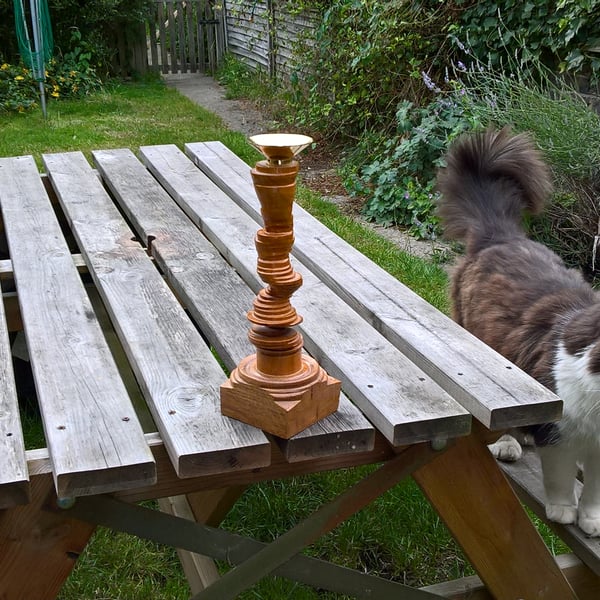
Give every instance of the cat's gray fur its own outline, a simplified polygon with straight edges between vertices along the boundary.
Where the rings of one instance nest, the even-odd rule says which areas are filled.
[[[446,237],[463,241],[467,250],[452,274],[451,293],[455,320],[560,396],[564,403],[563,417],[559,423],[540,426],[532,431],[542,460],[548,518],[563,523],[577,523],[589,535],[600,536],[600,298],[578,271],[567,268],[559,257],[543,245],[528,239],[521,226],[523,212],[539,213],[551,191],[550,172],[529,137],[525,134],[513,135],[506,129],[464,136],[452,146],[447,156],[447,166],[438,173],[438,188],[442,195],[438,208]],[[574,486],[578,465],[583,469],[585,482],[581,499],[575,497]],[[518,450],[518,443],[506,438],[494,448],[498,454],[507,448],[506,443]]]

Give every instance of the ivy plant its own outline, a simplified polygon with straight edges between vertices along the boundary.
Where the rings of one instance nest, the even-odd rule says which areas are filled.
[[[526,0],[497,0],[493,2],[473,2],[469,0],[457,0],[463,9],[460,18],[451,29],[459,38],[468,43],[474,55],[494,68],[525,71],[538,64],[542,64],[557,72],[573,74],[593,83],[598,83],[600,75],[600,0]]]

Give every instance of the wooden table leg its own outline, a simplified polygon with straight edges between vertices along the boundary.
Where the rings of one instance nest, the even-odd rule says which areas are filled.
[[[474,434],[457,440],[455,445],[416,471],[412,475],[448,527],[488,589],[497,600],[566,600],[577,598],[547,548],[482,439]]]
[[[0,599],[5,600],[51,600],[55,598],[69,575],[95,529],[94,525],[69,518],[66,513],[45,511],[42,506],[50,499],[54,499],[53,493],[54,487],[51,475],[33,477],[31,483],[31,500],[29,504],[2,511],[0,515]]]
[[[203,491],[172,497],[159,499],[159,506],[162,512],[211,526],[217,527],[246,488],[246,486],[233,486],[235,487]],[[192,595],[196,595],[217,580],[219,576],[215,563],[211,558],[196,553],[181,549],[177,549],[178,555],[191,590]]]
[[[246,489],[245,485],[232,486],[232,487],[209,490],[187,494],[187,498],[195,520],[200,523],[215,527],[219,526],[231,509],[235,503]]]

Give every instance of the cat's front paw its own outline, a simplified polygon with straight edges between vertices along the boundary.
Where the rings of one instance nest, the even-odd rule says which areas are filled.
[[[580,510],[578,521],[578,525],[580,529],[590,537],[600,537],[600,518],[596,510],[594,515],[592,515]]]
[[[571,505],[546,504],[546,515],[549,520],[563,524],[572,524],[576,523],[578,519],[577,510],[577,506]]]
[[[520,459],[522,455],[522,448],[519,442],[513,437],[509,435],[503,435],[494,443],[488,446],[489,449],[494,457],[500,461],[509,462],[514,462]]]

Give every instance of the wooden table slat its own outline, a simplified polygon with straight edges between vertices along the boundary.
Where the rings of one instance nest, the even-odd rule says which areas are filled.
[[[0,509],[28,502],[30,495],[30,489],[24,441],[19,410],[18,400],[5,312],[4,303],[0,301],[0,380],[3,384],[0,388]],[[0,190],[0,206],[4,195]]]
[[[470,431],[470,415],[429,377],[409,360],[307,269],[295,264],[305,283],[291,301],[305,320],[298,328],[303,332],[306,347],[331,375],[341,380],[345,392],[377,428],[393,445],[464,435]],[[191,170],[189,159],[174,146],[141,147],[142,158],[151,171],[210,240],[227,258],[246,282],[257,292],[263,285],[256,273],[256,254],[253,244],[257,224],[200,172]]]
[[[53,468],[56,489],[59,496],[74,496],[99,493],[148,484],[156,479],[155,464],[137,419],[133,418],[133,408],[107,345],[32,157],[0,158],[0,182],[2,211],[37,392]]]
[[[493,430],[557,420],[561,416],[562,402],[552,393],[432,306],[331,231],[296,204],[294,215],[296,241],[293,253],[353,307],[464,406],[484,425]],[[186,152],[202,170],[259,223],[260,207],[251,182],[250,169],[243,161],[219,142],[186,144]]]
[[[270,461],[270,444],[262,432],[222,416],[218,409],[220,384],[225,376],[209,349],[119,212],[82,153],[44,155],[44,162],[58,197],[131,364],[177,473],[181,478],[220,472],[233,468],[251,468],[265,466]],[[176,238],[176,229],[169,229]]]
[[[126,214],[134,224],[137,234],[144,239],[152,239],[151,245],[152,253],[173,287],[227,367],[230,371],[243,357],[254,351],[247,338],[248,322],[245,315],[255,295],[178,207],[147,170],[130,151],[95,151],[94,158],[104,179]],[[314,425],[289,440],[277,440],[289,461],[303,460],[333,453],[366,451],[373,447],[375,430],[359,411],[343,396],[338,412]],[[188,165],[194,174],[198,170],[188,161]],[[138,191],[140,187],[145,190],[142,196]]]

